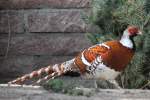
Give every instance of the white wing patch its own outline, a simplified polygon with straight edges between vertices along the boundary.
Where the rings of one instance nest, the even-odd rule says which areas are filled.
[[[92,45],[89,49],[88,47],[88,50],[92,48],[98,46],[96,45],[107,47],[105,48],[110,49],[110,47],[104,43],[100,43],[102,44],[97,44],[93,46]]]
[[[88,66],[92,66],[91,65],[85,58],[83,53],[85,52],[83,50],[81,57],[82,62],[86,65]]]
[[[108,49],[109,49],[111,48],[107,45],[103,43],[101,44],[99,44],[99,46],[103,46],[107,48]]]

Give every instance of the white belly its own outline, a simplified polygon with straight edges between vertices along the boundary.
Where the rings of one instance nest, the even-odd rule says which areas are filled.
[[[101,79],[108,80],[112,80],[116,78],[116,77],[121,73],[110,68],[103,64],[99,64],[93,72],[89,74],[90,73],[86,74],[87,79],[88,78]]]

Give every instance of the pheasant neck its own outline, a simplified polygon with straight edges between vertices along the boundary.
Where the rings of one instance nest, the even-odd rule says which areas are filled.
[[[135,44],[132,36],[129,36],[129,33],[126,31],[124,31],[124,33],[120,40],[120,43],[124,46],[131,49],[135,50]]]

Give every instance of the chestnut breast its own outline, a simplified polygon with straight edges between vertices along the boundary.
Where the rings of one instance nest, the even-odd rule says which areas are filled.
[[[106,42],[104,43],[110,47],[110,51],[109,49],[106,53],[101,54],[101,56],[103,61],[108,67],[112,68],[117,71],[121,71],[124,70],[127,65],[131,60],[134,54],[134,51],[131,49],[124,46],[118,41],[108,41],[110,42]]]

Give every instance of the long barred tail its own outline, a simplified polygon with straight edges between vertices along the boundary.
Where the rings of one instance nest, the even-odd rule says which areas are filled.
[[[74,64],[74,59],[67,61],[61,64],[56,64],[52,66],[48,66],[44,68],[42,68],[36,71],[34,71],[30,73],[16,79],[12,81],[8,82],[8,84],[24,84],[25,81],[30,80],[34,78],[42,76],[43,74],[47,74],[46,76],[36,81],[32,84],[38,84],[49,79],[52,79],[63,74],[67,72],[67,71],[78,70],[76,66]]]

